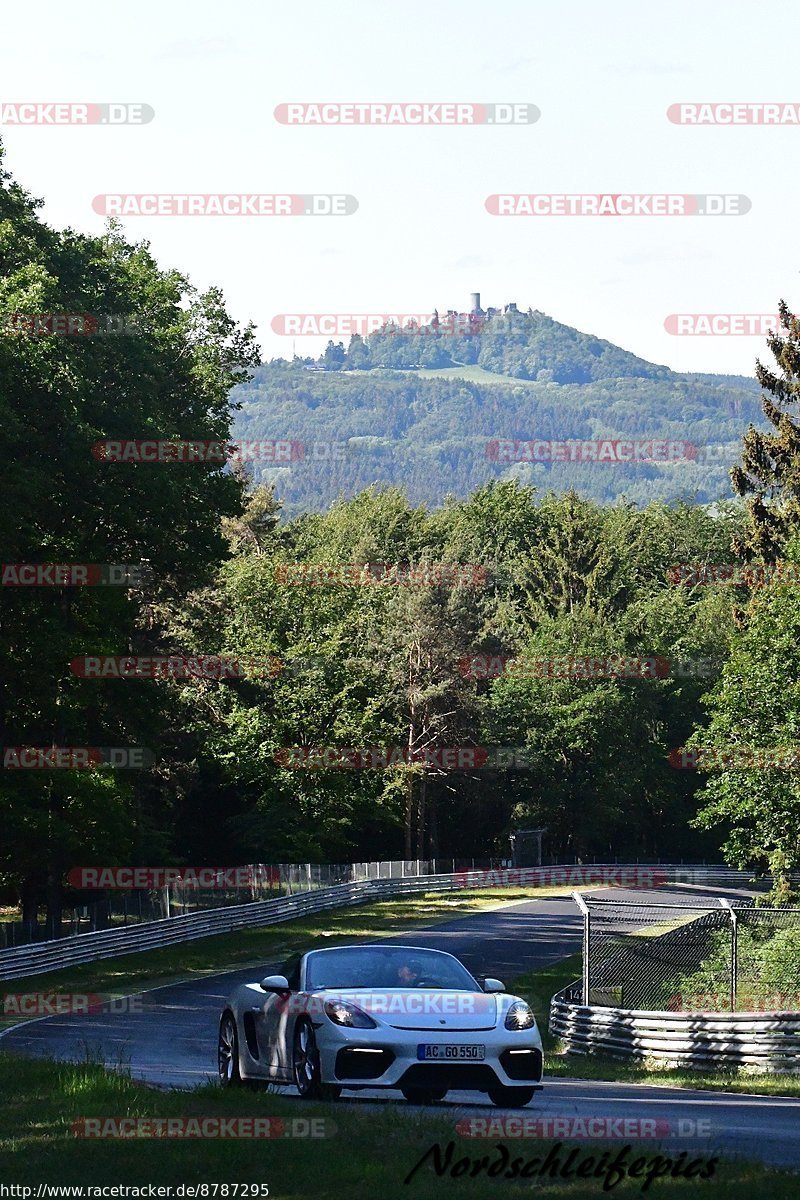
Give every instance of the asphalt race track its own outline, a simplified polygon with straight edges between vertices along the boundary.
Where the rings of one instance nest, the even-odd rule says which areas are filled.
[[[252,968],[160,988],[141,996],[141,1011],[46,1017],[23,1024],[0,1034],[0,1050],[65,1060],[102,1059],[110,1068],[129,1069],[133,1077],[156,1086],[186,1088],[214,1080],[218,1016],[225,998],[237,983],[259,976]],[[777,1165],[800,1167],[800,1100],[649,1086],[559,1079],[547,1082],[528,1107],[508,1115],[584,1118],[649,1118],[668,1123],[675,1136],[658,1140],[698,1155],[719,1151]],[[395,939],[402,943],[446,950],[460,957],[473,972],[510,981],[515,975],[547,964],[581,948],[581,921],[574,902],[568,896],[522,902],[505,908],[481,912]],[[465,1116],[499,1116],[504,1114],[475,1093],[450,1092],[437,1109],[452,1111],[454,1123]],[[612,890],[616,898],[668,900],[673,895],[688,903],[704,901],[708,895],[739,896],[743,893],[676,888],[654,892]],[[372,1090],[343,1094],[359,1105],[393,1102],[408,1108],[398,1093]],[[267,962],[261,969],[262,975],[279,969],[279,962]],[[689,1135],[700,1121],[704,1136]],[[540,1023],[546,1023],[547,1013],[537,1013]]]

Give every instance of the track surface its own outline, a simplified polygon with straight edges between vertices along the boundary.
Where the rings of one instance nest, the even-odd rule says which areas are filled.
[[[257,975],[252,968],[169,986],[141,995],[141,1012],[48,1017],[13,1028],[0,1037],[2,1050],[65,1060],[100,1059],[112,1068],[129,1068],[133,1077],[157,1086],[188,1088],[215,1079],[216,1034],[220,1008],[234,986]],[[529,1115],[560,1117],[650,1118],[669,1122],[674,1135],[664,1143],[699,1156],[718,1150],[779,1165],[800,1167],[800,1099],[784,1099],[640,1085],[545,1079],[546,1087],[524,1111]],[[525,902],[482,912],[395,939],[400,943],[442,949],[457,955],[473,972],[509,980],[520,973],[544,966],[581,948],[581,922],[573,900],[559,897]],[[455,1121],[464,1116],[500,1116],[503,1112],[489,1105],[477,1093],[453,1092],[436,1108],[451,1111]],[[614,898],[702,903],[709,896],[699,889],[670,888],[653,892],[613,890]],[[355,1105],[398,1102],[398,1093],[374,1090],[348,1094]],[[710,1133],[696,1137],[687,1132],[699,1120]],[[263,963],[261,975],[279,969],[279,962]],[[716,892],[712,895],[741,896],[742,892]]]

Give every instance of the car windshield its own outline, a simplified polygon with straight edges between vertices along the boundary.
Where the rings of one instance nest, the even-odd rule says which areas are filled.
[[[356,988],[383,989],[417,987],[430,987],[446,990],[481,991],[476,981],[458,961],[446,954],[435,951],[412,948],[356,947],[313,952],[308,956],[306,966],[306,990]]]

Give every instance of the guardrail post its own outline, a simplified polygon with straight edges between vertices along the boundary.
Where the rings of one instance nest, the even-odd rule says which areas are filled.
[[[731,903],[725,899],[720,898],[721,905],[727,909],[730,915],[731,923],[731,948],[729,989],[730,1009],[732,1013],[736,1011],[737,995],[738,955],[738,920],[737,915]]]
[[[581,894],[573,890],[572,897],[583,915],[582,975],[582,1003],[586,1006],[589,1002],[590,976],[590,911]]]

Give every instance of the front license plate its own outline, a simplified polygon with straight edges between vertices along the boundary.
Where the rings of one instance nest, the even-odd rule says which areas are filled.
[[[477,1044],[440,1044],[419,1044],[417,1048],[417,1058],[421,1061],[479,1061],[485,1059],[485,1045]]]

